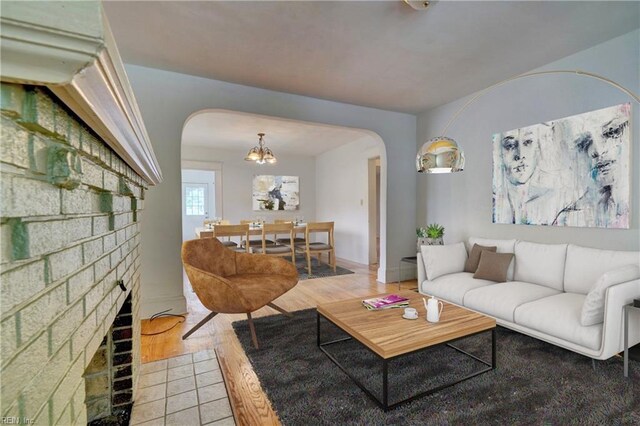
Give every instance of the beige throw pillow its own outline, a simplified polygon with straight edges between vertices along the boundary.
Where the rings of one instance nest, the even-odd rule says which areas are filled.
[[[474,244],[472,249],[466,262],[465,265],[464,271],[467,272],[475,273],[478,267],[480,259],[481,252],[485,250],[492,252],[496,252],[497,248],[496,246],[483,246],[478,244]]]
[[[483,279],[498,282],[506,282],[507,276],[507,272],[514,255],[513,253],[495,253],[484,249],[481,253],[478,267],[473,277],[477,279]]]

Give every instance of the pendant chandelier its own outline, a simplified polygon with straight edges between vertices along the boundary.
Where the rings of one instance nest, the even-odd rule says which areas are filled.
[[[264,146],[263,136],[264,138],[265,134],[263,133],[258,133],[259,139],[259,145],[252,148],[248,153],[245,158],[246,161],[254,161],[259,164],[269,163],[270,164],[276,163],[277,160],[270,148]]]

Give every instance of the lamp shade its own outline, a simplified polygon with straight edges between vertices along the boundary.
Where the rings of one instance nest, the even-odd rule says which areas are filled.
[[[418,172],[425,173],[445,173],[458,172],[463,170],[465,161],[463,151],[459,148],[457,143],[452,139],[447,137],[441,136],[429,140],[423,144],[416,157],[416,167]]]

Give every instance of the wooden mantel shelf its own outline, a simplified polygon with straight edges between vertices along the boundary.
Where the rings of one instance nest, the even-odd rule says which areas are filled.
[[[1,77],[4,81],[47,86],[90,127],[130,166],[152,186],[162,181],[162,174],[156,158],[109,26],[100,1],[83,1],[79,2],[8,2],[2,5],[2,15],[0,19],[0,53],[2,62]]]

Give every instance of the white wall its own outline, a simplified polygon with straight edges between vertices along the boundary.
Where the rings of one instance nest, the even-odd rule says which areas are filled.
[[[627,250],[640,250],[639,218],[640,214],[640,148],[638,128],[640,105],[634,103],[632,109],[632,161],[631,226],[630,230],[492,224],[492,133],[525,126],[631,101],[632,99],[619,90],[599,80],[571,74],[537,76],[513,81],[486,94],[464,111],[448,132],[463,148],[466,156],[465,172],[445,175],[420,175],[418,179],[417,227],[437,221],[446,227],[445,242],[455,242],[473,235],[500,238],[514,238],[543,242],[569,242],[588,246]],[[608,77],[636,93],[640,93],[640,30],[630,33],[547,65],[541,69],[548,70],[567,69],[588,71]],[[440,135],[446,123],[467,98],[422,113],[418,120],[418,147],[429,138]]]
[[[222,169],[220,175],[222,182],[222,206],[219,215],[235,224],[244,219],[251,219],[257,216],[264,217],[269,223],[276,219],[294,218],[301,215],[307,220],[315,220],[316,202],[316,190],[315,157],[278,154],[278,160],[276,164],[260,164],[244,161],[245,151],[229,150],[190,146],[182,146],[182,160],[202,161],[206,159],[220,163]],[[300,201],[299,210],[293,211],[252,211],[252,183],[254,175],[277,175],[298,176],[300,185]]]
[[[317,156],[316,168],[317,202],[317,221],[335,221],[334,229],[336,252],[337,257],[364,264],[369,264],[368,191],[368,159],[381,155],[383,147],[378,145],[376,140],[367,136],[357,141],[342,146]]]
[[[414,164],[416,136],[416,117],[412,115],[379,110],[266,90],[127,64],[126,70],[164,177],[162,184],[149,190],[146,197],[142,235],[142,276],[141,315],[145,317],[160,310],[173,307],[175,311],[186,311],[186,303],[182,293],[182,268],[180,258],[181,226],[180,197],[181,143],[183,126],[191,114],[205,109],[216,108],[369,130],[381,138],[385,146],[383,161],[387,166],[382,176],[383,198],[386,208],[380,220],[387,225],[381,231],[381,243],[385,248],[382,254],[378,280],[391,281],[397,279],[397,265],[400,258],[410,252],[415,244],[416,180]],[[387,222],[387,216],[395,219]]]

